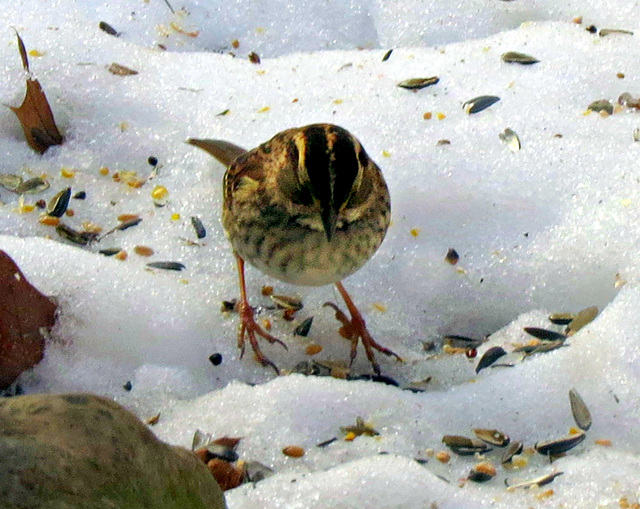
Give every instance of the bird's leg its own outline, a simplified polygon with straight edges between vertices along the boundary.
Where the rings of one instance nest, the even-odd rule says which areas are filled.
[[[239,278],[239,283],[241,296],[239,313],[241,318],[241,323],[238,338],[238,347],[241,351],[240,358],[244,355],[245,345],[245,334],[247,336],[256,358],[262,365],[272,367],[279,376],[280,373],[278,369],[262,352],[257,341],[256,334],[264,338],[270,343],[279,343],[286,349],[288,348],[283,342],[264,331],[255,320],[254,315],[254,310],[248,302],[246,288],[244,273],[244,260],[236,254],[237,267]]]
[[[332,307],[336,313],[336,317],[343,325],[340,329],[340,334],[351,341],[350,362],[350,367],[356,358],[358,341],[361,338],[366,354],[376,374],[380,375],[380,368],[375,358],[373,350],[377,350],[387,355],[395,357],[399,361],[403,362],[402,358],[392,351],[376,342],[371,336],[366,327],[365,320],[344,287],[341,282],[337,282],[335,285],[343,299],[351,316],[351,320],[334,304],[328,301],[323,305]]]

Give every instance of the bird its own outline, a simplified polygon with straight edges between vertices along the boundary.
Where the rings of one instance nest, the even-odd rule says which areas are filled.
[[[335,124],[319,123],[285,130],[250,151],[224,140],[189,138],[186,142],[206,151],[227,167],[223,180],[222,223],[236,260],[240,288],[238,345],[242,358],[248,340],[258,363],[273,368],[278,375],[280,369],[262,353],[257,337],[287,347],[284,343],[264,330],[257,322],[246,292],[245,261],[267,275],[290,284],[310,286],[334,285],[342,297],[349,313],[350,318],[333,302],[324,303],[334,309],[337,320],[341,323],[340,334],[350,341],[350,368],[356,358],[359,339],[374,372],[379,375],[381,371],[374,350],[402,361],[400,356],[375,341],[367,329],[365,320],[341,281],[359,270],[374,254],[382,242],[389,227],[391,210],[389,192],[381,170],[368,155],[359,140],[347,130]]]

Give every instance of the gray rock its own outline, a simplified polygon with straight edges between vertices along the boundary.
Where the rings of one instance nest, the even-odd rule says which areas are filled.
[[[223,494],[207,468],[190,451],[162,443],[131,413],[111,400],[89,394],[69,394],[65,395],[31,395],[0,399],[0,508],[5,509],[120,509],[170,509],[226,509]]]

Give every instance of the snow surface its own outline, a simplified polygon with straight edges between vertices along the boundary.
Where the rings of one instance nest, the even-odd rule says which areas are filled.
[[[121,213],[139,213],[144,221],[84,249],[70,244],[38,221],[39,211],[17,214],[19,196],[0,188],[0,243],[38,289],[59,299],[60,315],[44,360],[19,380],[26,392],[92,391],[113,397],[145,418],[161,412],[154,430],[163,440],[189,447],[196,428],[215,435],[243,436],[238,451],[242,459],[260,461],[277,472],[265,481],[226,492],[229,508],[341,508],[618,507],[637,502],[640,494],[640,230],[640,144],[632,139],[640,113],[629,108],[607,117],[585,111],[594,99],[616,100],[623,91],[640,96],[640,34],[599,36],[585,27],[635,29],[640,9],[635,2],[474,1],[459,3],[414,0],[261,2],[172,1],[175,16],[162,0],[108,2],[60,0],[44,3],[24,0],[7,3],[0,12],[0,102],[19,105],[25,85],[12,26],[40,56],[30,56],[32,70],[43,86],[67,142],[39,157],[26,145],[18,122],[9,108],[0,109],[0,172],[28,177],[47,174],[52,187],[43,194],[24,196],[28,205],[68,187],[88,193],[85,201],[71,200],[75,215],[63,221],[78,229],[85,220],[112,229]],[[383,169],[393,198],[393,224],[380,250],[368,264],[344,283],[366,315],[373,336],[406,359],[404,365],[378,355],[384,373],[404,386],[431,377],[420,394],[377,383],[295,375],[276,377],[236,349],[237,316],[221,314],[219,302],[238,296],[233,258],[219,221],[223,167],[184,141],[190,137],[222,138],[250,149],[287,127],[330,121],[351,130]],[[445,465],[429,455],[429,450],[442,451],[444,434],[470,435],[472,427],[497,428],[530,447],[537,441],[565,436],[573,424],[567,393],[572,386],[583,396],[594,418],[585,443],[551,464],[539,454],[518,471],[499,467],[500,450],[487,454],[499,475],[486,484],[459,483],[479,459],[455,456]],[[304,347],[313,342],[325,348],[316,358],[346,363],[349,345],[337,335],[337,323],[323,302],[340,298],[332,288],[290,287],[248,269],[249,292],[254,305],[270,305],[259,289],[273,284],[277,293],[301,296],[305,305],[292,324],[265,310],[290,350],[264,345],[265,353],[285,371],[307,358]],[[478,350],[527,342],[524,326],[550,327],[549,312],[578,311],[594,304],[602,311],[595,321],[568,340],[569,347],[475,374],[476,359],[424,350],[422,344],[449,333],[492,338]],[[152,174],[147,158],[155,155],[163,167],[141,189],[112,181],[114,172],[135,171],[140,179]],[[553,471],[565,473],[540,489],[506,491],[503,480],[528,480]],[[353,425],[359,415],[381,434],[346,442],[339,427]],[[478,95],[498,95],[502,100],[483,112],[467,116],[461,104]],[[395,86],[401,79],[440,76],[439,84],[414,93]],[[521,50],[541,61],[529,67],[501,62],[501,53]],[[148,261],[180,261],[187,267],[182,273],[144,269]],[[513,154],[497,135],[509,127],[519,135],[523,149]],[[292,328],[305,316],[315,316],[309,338],[293,337]],[[169,204],[155,208],[150,191],[158,184],[169,189]],[[97,250],[118,246],[130,253],[125,262],[97,254]],[[199,216],[209,232],[198,247],[190,221]],[[136,76],[115,76],[106,70],[113,61],[139,71]],[[280,449],[295,443],[308,451],[300,460],[284,456]],[[353,371],[366,374],[371,369],[360,351]],[[97,29],[104,20],[122,33],[118,39]],[[448,247],[461,253],[458,266],[444,261]],[[133,253],[138,244],[156,251],[149,260]],[[222,353],[223,363],[215,368],[207,359],[214,352]],[[262,57],[260,66],[245,58],[252,50]],[[76,170],[73,179],[62,178],[61,168]],[[315,445],[336,436],[339,440],[321,449]]]

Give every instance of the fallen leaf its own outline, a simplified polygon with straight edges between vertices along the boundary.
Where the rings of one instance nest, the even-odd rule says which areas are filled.
[[[29,283],[13,260],[5,252],[0,250],[0,286],[2,290],[0,294],[0,390],[9,387],[21,373],[35,365],[44,357],[44,342],[43,329],[49,329],[54,325],[57,306],[53,301],[41,293]]]
[[[26,81],[26,95],[20,107],[9,106],[18,118],[22,126],[27,142],[31,148],[42,154],[51,146],[62,144],[64,139],[56,126],[50,106],[39,82],[29,76]],[[25,71],[30,72],[27,52],[23,42],[18,33],[16,32],[20,54]]]

